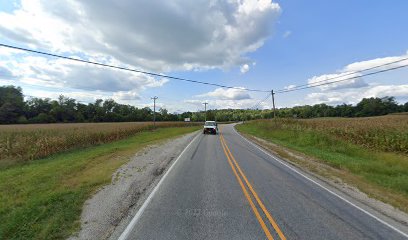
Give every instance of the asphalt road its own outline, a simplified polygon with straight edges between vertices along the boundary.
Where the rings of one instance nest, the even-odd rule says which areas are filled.
[[[286,165],[248,142],[236,133],[231,125],[224,125],[221,135],[198,135],[180,156],[166,174],[121,237],[125,239],[407,239],[407,236],[386,219],[369,209],[362,206],[333,189],[329,189],[324,184],[304,173]]]

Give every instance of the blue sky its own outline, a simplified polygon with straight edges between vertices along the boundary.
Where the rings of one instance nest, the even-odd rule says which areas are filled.
[[[305,84],[328,77],[408,57],[408,33],[406,29],[408,2],[403,0],[391,1],[299,1],[291,0],[198,1],[193,3],[181,0],[166,4],[122,0],[114,4],[109,1],[101,1],[94,7],[91,2],[61,1],[51,4],[38,0],[16,2],[0,0],[0,42],[9,44],[151,71],[202,81],[234,86],[261,89],[283,89],[288,86]],[[53,98],[61,94],[86,102],[99,98],[112,98],[120,102],[140,106],[151,106],[150,96],[159,96],[159,105],[173,111],[197,110],[202,108],[202,102],[208,101],[210,108],[249,108],[265,97],[266,93],[248,93],[238,90],[225,90],[214,87],[116,72],[91,66],[68,63],[64,61],[0,49],[0,84],[10,84],[22,86],[25,94]],[[329,104],[356,103],[364,97],[381,97],[392,94],[400,102],[408,102],[408,70],[400,69],[370,77],[362,77],[329,87],[311,89],[276,95],[277,105],[281,107],[308,104],[325,103]],[[269,100],[260,106],[269,109],[271,104]],[[13,78],[3,77],[9,71]],[[249,71],[240,71],[245,64]]]

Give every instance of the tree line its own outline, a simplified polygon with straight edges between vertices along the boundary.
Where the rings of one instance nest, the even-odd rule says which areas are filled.
[[[21,88],[13,86],[0,86],[0,123],[4,124],[19,123],[48,123],[81,122],[120,122],[143,121],[153,121],[153,112],[149,107],[142,108],[138,108],[130,105],[120,104],[111,99],[103,100],[98,98],[94,103],[84,104],[72,98],[66,97],[62,95],[56,100],[52,100],[48,98],[31,98],[25,101]],[[183,115],[179,114],[172,114],[162,107],[156,114],[156,120],[161,121],[179,121]]]
[[[72,98],[66,97],[62,95],[56,100],[45,98],[31,98],[25,101],[21,87],[11,86],[0,86],[0,124],[29,123],[101,122],[118,122],[149,121],[153,121],[153,112],[149,107],[139,108],[130,105],[120,104],[111,99],[102,100],[98,99],[93,103],[83,104]],[[345,104],[334,106],[323,104],[300,106],[289,108],[276,109],[276,116],[281,117],[310,118],[319,117],[361,117],[385,115],[391,113],[404,112],[408,112],[408,102],[404,104],[398,104],[393,97],[386,97],[382,98],[365,98],[355,105]],[[220,121],[240,121],[256,119],[265,119],[273,117],[273,110],[243,109],[228,109],[212,110],[197,112],[169,113],[167,109],[161,108],[156,114],[156,121],[182,121],[186,118],[190,118],[193,121],[215,120]]]

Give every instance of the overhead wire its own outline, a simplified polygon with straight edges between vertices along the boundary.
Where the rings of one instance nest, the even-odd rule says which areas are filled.
[[[270,92],[270,90],[254,89],[231,86],[201,81],[167,75],[140,70],[123,67],[91,61],[56,54],[14,46],[0,43],[0,47],[4,47],[28,52],[64,59],[79,62],[105,67],[134,72],[157,77],[161,77],[175,80],[207,85],[230,89],[234,89],[238,90],[256,92]],[[335,77],[329,78],[315,82],[311,84],[305,84],[299,85],[293,88],[287,89],[281,89],[274,92],[278,94],[301,90],[335,83],[354,79],[389,71],[394,70],[408,66],[408,64],[394,67],[352,77],[329,82],[328,81],[363,72],[386,66],[400,62],[408,60],[408,57],[398,60],[356,71],[346,73]],[[257,107],[271,95],[270,94],[263,100],[254,106]]]
[[[268,93],[270,94],[266,94],[268,95],[263,99],[258,102],[250,108],[248,109],[254,109],[254,110],[256,109],[264,102],[271,96],[271,93]]]
[[[199,84],[215,86],[223,88],[233,89],[245,91],[260,92],[269,92],[265,90],[254,89],[231,86],[207,82],[194,80],[185,78],[177,77],[163,74],[155,73],[147,71],[118,66],[97,62],[80,59],[46,52],[19,47],[6,44],[0,43],[0,47],[4,47],[12,49],[34,53],[48,56],[53,57],[79,62],[105,67],[117,69],[127,71],[139,73],[152,76],[166,78],[175,80],[195,83]]]
[[[346,76],[352,75],[363,72],[386,66],[397,63],[402,62],[408,60],[408,57],[404,58],[402,58],[398,60],[389,62],[371,67],[356,71],[348,72],[337,76],[314,82],[313,84],[316,84],[322,82],[328,82],[328,81],[336,79],[345,77]],[[304,84],[300,85],[295,85],[297,86],[289,90],[300,88],[305,86],[309,86],[311,84]],[[281,90],[276,90],[276,92],[284,91],[290,89],[279,89]]]
[[[320,86],[327,85],[339,82],[350,80],[363,77],[366,76],[374,75],[379,73],[386,72],[398,69],[403,68],[408,66],[408,64],[404,65],[403,65],[387,69],[381,70],[374,72],[369,73],[361,75],[348,78],[335,81],[318,84],[313,84],[305,86],[300,88],[292,89],[281,90],[276,92],[278,94],[295,91],[300,90],[317,87]]]

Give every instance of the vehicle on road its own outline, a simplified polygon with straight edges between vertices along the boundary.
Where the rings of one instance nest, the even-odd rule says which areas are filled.
[[[203,132],[203,134],[207,134],[207,133],[216,135],[218,132],[218,126],[216,121],[206,121],[204,125]]]

